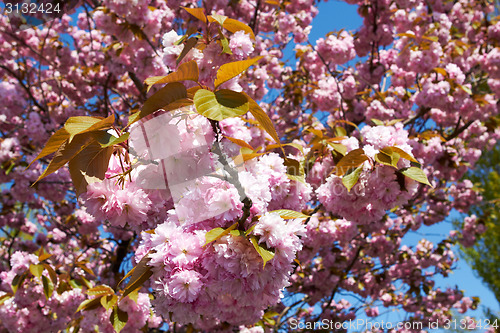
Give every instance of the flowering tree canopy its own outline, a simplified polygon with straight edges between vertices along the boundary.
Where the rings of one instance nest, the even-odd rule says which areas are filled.
[[[472,246],[465,244],[461,246],[462,253],[471,266],[492,292],[496,299],[500,302],[500,281],[494,278],[495,272],[499,270],[500,254],[500,226],[498,213],[500,205],[500,145],[497,144],[493,149],[481,155],[481,158],[476,165],[475,172],[470,171],[470,178],[473,183],[479,185],[483,199],[480,203],[471,207],[469,212],[472,216],[466,217],[463,221],[464,226],[470,223],[471,219],[478,219],[484,226],[488,232],[482,234]]]
[[[486,228],[473,214],[461,228],[435,244],[422,238],[415,247],[405,242],[406,234],[443,221],[453,211],[465,213],[482,199],[467,177],[483,151],[493,148],[500,134],[500,21],[490,1],[408,0],[347,0],[357,7],[364,24],[355,31],[333,31],[315,41],[308,38],[319,3],[313,0],[167,1],[86,0],[67,7],[65,12],[34,28],[22,24],[22,17],[0,16],[0,182],[1,195],[0,328],[7,332],[143,332],[156,331],[257,332],[286,331],[320,322],[342,323],[358,318],[376,318],[388,309],[404,310],[409,321],[421,323],[420,328],[387,328],[394,332],[419,332],[434,321],[443,326],[455,310],[464,313],[480,301],[457,289],[436,287],[435,278],[452,272],[457,259],[451,247],[458,242],[469,247]]]

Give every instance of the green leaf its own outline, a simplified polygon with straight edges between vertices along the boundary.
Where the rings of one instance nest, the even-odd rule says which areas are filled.
[[[438,42],[439,40],[438,36],[422,36],[422,39],[425,39],[432,42]]]
[[[6,301],[14,295],[7,293],[1,296],[0,297],[0,306]]]
[[[189,36],[190,35],[186,34],[184,35],[179,39],[175,42],[172,44],[177,46],[178,45],[184,44],[183,43]],[[158,76],[156,77],[160,77],[162,76]]]
[[[350,169],[356,168],[362,164],[370,158],[365,155],[362,148],[357,148],[359,149],[352,150],[339,161],[336,166],[337,171],[336,172],[337,176],[342,176]]]
[[[235,237],[245,237],[249,234],[247,232],[243,232],[243,231],[236,229],[237,230],[232,230],[230,231],[230,235],[234,236]]]
[[[384,125],[383,121],[376,119],[371,119],[371,120],[374,124],[378,126],[382,126]]]
[[[198,82],[199,76],[199,70],[196,61],[192,60],[182,64],[178,67],[176,71],[166,76],[157,76],[148,78],[144,81],[148,86],[147,90],[148,92],[153,85],[158,84],[162,84],[183,81],[185,80]]]
[[[205,89],[199,89],[194,96],[194,103],[198,113],[212,120],[220,121],[227,118],[240,116],[246,113],[249,109],[249,104],[247,99],[243,94],[225,89],[219,90],[214,93]]]
[[[207,232],[205,236],[206,241],[204,245],[205,246],[210,243],[220,238],[226,234],[228,234],[231,230],[218,227],[219,228],[214,228]]]
[[[112,312],[110,317],[110,321],[116,333],[118,333],[123,329],[126,324],[128,320],[128,316],[127,312],[123,311],[116,305],[115,305]]]
[[[82,116],[71,117],[65,122],[64,128],[70,135],[69,142],[71,142],[75,136],[75,135],[94,131],[98,130],[107,129],[111,128],[115,120],[114,114],[106,118]]]
[[[247,229],[243,234],[244,237],[245,235],[245,237],[249,235],[255,228],[257,225],[257,223],[254,224]],[[239,229],[238,231],[240,231]]]
[[[266,263],[272,259],[273,259],[275,253],[269,250],[258,244],[257,238],[253,236],[249,238],[251,242],[257,252],[261,257],[263,260],[263,268],[265,268]]]
[[[40,153],[37,156],[26,168],[27,169],[37,160],[57,151],[63,143],[67,141],[70,137],[70,134],[63,128],[61,128],[52,135],[47,142]]]
[[[114,290],[110,287],[106,285],[100,285],[102,286],[97,286],[87,290],[86,293],[88,295],[114,295]]]
[[[267,114],[260,106],[257,102],[256,102],[249,96],[245,93],[243,93],[249,102],[249,111],[267,133],[274,139],[277,144],[281,145],[279,137],[275,129],[271,120]]]
[[[10,173],[16,165],[16,164],[13,159],[12,161],[11,159],[9,167],[5,170],[5,175],[9,175]],[[1,167],[3,168],[3,164]]]
[[[391,126],[395,125],[395,124],[400,122],[404,120],[405,119],[393,119],[387,122],[386,123],[385,125],[387,126]]]
[[[386,154],[382,153],[378,153],[374,156],[376,162],[389,166],[393,166],[392,161],[392,157]]]
[[[224,229],[225,228],[215,228],[209,231],[205,234],[206,243],[203,245],[205,246],[210,243],[228,234],[234,229],[238,226],[238,222],[236,222],[228,228]]]
[[[19,288],[20,287],[21,287],[28,274],[27,271],[26,271],[21,274],[22,275],[17,275],[13,278],[11,286],[12,289],[14,294],[16,293]]]
[[[219,28],[219,32],[220,42],[223,49],[222,53],[229,54],[233,54],[229,46],[229,42],[228,40],[222,33]]]
[[[178,82],[173,82],[168,84],[164,87],[157,91],[157,92],[147,99],[142,108],[141,111],[135,113],[130,116],[128,121],[129,125],[136,121],[137,121],[170,104],[176,101],[187,98],[187,91],[185,87],[182,83]]]
[[[459,46],[455,44],[454,48],[458,55],[463,55],[464,51],[465,51],[464,48],[460,47]]]
[[[87,130],[100,122],[104,119],[100,117],[78,116],[74,116],[76,117],[71,117],[67,119],[66,123],[64,125],[64,129],[72,136],[83,132]]]
[[[58,278],[56,273],[52,267],[48,264],[44,263],[42,263],[43,267],[47,270],[52,281],[54,286],[56,286],[58,281]]]
[[[395,167],[396,168],[401,156],[398,152],[392,149],[394,147],[387,147],[380,149],[381,154],[380,152],[375,156],[377,161],[381,162],[380,163]],[[400,152],[401,150],[404,154],[409,155],[400,149],[399,150]]]
[[[208,16],[209,23],[210,22],[216,22],[221,26],[223,26],[224,23],[227,18],[226,16],[217,14],[215,14]]]
[[[473,94],[472,90],[468,87],[463,85],[457,84],[459,88],[463,90],[465,92],[470,95],[474,95]]]
[[[121,298],[125,297],[129,294],[139,288],[150,278],[153,273],[150,266],[147,265],[151,258],[147,255],[145,255],[134,268],[131,274],[130,280],[125,288]]]
[[[45,276],[43,274],[42,276],[42,280],[43,288],[46,299],[49,299],[52,295],[54,288],[54,286],[51,280]]]
[[[29,268],[29,270],[35,277],[39,278],[41,277],[44,270],[44,266],[39,264],[35,265],[36,264],[31,264]]]
[[[343,176],[342,181],[342,182],[349,192],[352,188],[357,182],[359,180],[359,176],[364,167],[360,166],[359,166],[352,172],[348,174]]]
[[[117,302],[118,301],[118,297],[115,295],[106,295],[102,297],[100,297],[100,302],[103,307],[107,310],[108,310],[114,306]]]
[[[392,162],[392,166],[396,168],[397,168],[397,165],[400,159],[400,155],[396,152],[393,152],[391,156]]]
[[[328,145],[330,145],[334,150],[335,151],[341,154],[341,155],[345,155],[347,152],[347,147],[344,145],[339,143],[329,142],[328,141]]]
[[[222,83],[226,82],[242,73],[257,62],[262,58],[262,55],[254,58],[246,60],[228,63],[221,66],[217,72],[217,76],[214,84],[216,88],[222,84]]]
[[[336,136],[341,137],[347,136],[347,133],[345,128],[341,126],[335,126],[334,128],[335,134]]]
[[[410,168],[405,168],[400,170],[401,173],[407,177],[408,177],[416,181],[430,186],[433,187],[430,183],[427,177],[422,169],[415,167],[408,167]]]
[[[267,311],[262,318],[263,320],[264,321],[270,325],[275,325],[276,321],[272,318],[280,315],[278,313],[274,311]]]
[[[104,148],[119,144],[128,140],[129,136],[130,133],[125,133],[121,136],[117,137],[105,131],[98,131],[93,133],[92,134],[92,135],[97,142],[101,145],[101,148]]]
[[[419,163],[415,158],[400,148],[393,146],[389,146],[391,147],[385,147],[379,150],[383,153],[389,156],[391,156],[393,153],[397,153],[399,156],[412,162]]]
[[[77,288],[82,289],[83,286],[79,283],[73,279],[72,279],[67,283],[73,288]]]
[[[128,296],[128,298],[132,300],[136,303],[138,302],[139,291],[137,288],[135,291],[131,292]],[[152,299],[154,299],[153,295],[151,294],[148,295],[150,298],[153,297]]]
[[[304,175],[300,176],[295,175],[287,174],[287,176],[290,180],[303,183],[304,184],[306,184]]]
[[[74,312],[76,313],[82,310],[91,310],[101,306],[100,298],[103,296],[97,296],[96,298],[84,300],[79,306],[77,310]]]
[[[286,219],[290,219],[303,218],[305,219],[310,217],[310,216],[303,214],[303,213],[291,210],[282,209],[280,210],[275,210],[268,213],[277,213],[281,218]]]
[[[89,280],[86,279],[83,275],[77,274],[76,275],[75,279],[80,285],[84,286],[89,289],[93,287],[92,286]]]

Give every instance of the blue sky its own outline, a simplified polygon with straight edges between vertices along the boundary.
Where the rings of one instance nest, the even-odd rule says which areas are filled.
[[[309,36],[312,44],[315,45],[314,41],[321,37],[325,37],[325,34],[333,30],[337,30],[344,29],[348,31],[353,31],[358,29],[362,23],[362,18],[358,15],[357,10],[358,6],[348,4],[344,2],[336,1],[329,1],[327,2],[321,2],[319,6],[319,12],[313,22],[313,27]]]
[[[315,45],[315,41],[330,31],[344,29],[350,31],[355,31],[362,25],[362,18],[358,15],[356,6],[337,1],[329,1],[327,2],[321,2],[319,6],[319,12],[313,23],[313,28],[309,37],[312,44]],[[442,288],[458,286],[460,290],[464,290],[466,296],[478,296],[481,300],[481,304],[499,312],[500,307],[493,294],[473,272],[464,260],[459,260],[456,271],[447,278],[440,277],[436,279],[436,285]],[[435,244],[445,237],[453,228],[451,221],[460,217],[457,213],[452,213],[447,220],[429,227],[424,226],[416,232],[409,233],[404,239],[404,244],[415,245],[421,238],[425,238],[431,241]],[[478,319],[483,318],[481,306],[476,311],[467,313],[475,315]]]

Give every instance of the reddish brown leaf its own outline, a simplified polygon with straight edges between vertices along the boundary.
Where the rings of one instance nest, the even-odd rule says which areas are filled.
[[[356,168],[362,164],[370,158],[365,155],[363,149],[359,148],[354,150],[353,150],[346,155],[340,160],[336,166],[337,170],[336,171],[336,176],[343,176],[349,169]]]

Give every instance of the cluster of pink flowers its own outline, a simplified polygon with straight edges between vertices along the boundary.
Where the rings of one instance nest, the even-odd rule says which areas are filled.
[[[202,327],[211,327],[225,321],[235,325],[255,323],[261,316],[265,308],[280,301],[282,289],[287,286],[293,260],[302,246],[299,236],[306,234],[301,220],[285,220],[270,210],[286,208],[299,211],[305,208],[312,194],[311,186],[296,179],[289,179],[283,159],[277,153],[270,153],[246,162],[242,167],[229,159],[240,154],[239,147],[224,137],[252,141],[252,133],[241,120],[229,119],[220,122],[222,151],[217,151],[212,127],[206,118],[181,111],[170,113],[160,113],[134,125],[130,131],[131,176],[119,185],[117,176],[124,171],[118,157],[112,156],[104,182],[90,184],[83,197],[86,209],[78,215],[90,228],[94,222],[89,213],[97,220],[108,220],[111,226],[138,231],[154,223],[155,232],[141,234],[141,244],[135,253],[138,261],[145,255],[152,259],[148,263],[154,270],[152,286],[156,296],[153,304],[157,313],[167,317],[171,312],[173,321],[186,324],[195,322]],[[256,237],[258,243],[253,245],[248,237],[232,235],[221,237],[212,244],[204,246],[206,232],[217,227],[228,227],[242,217],[244,198],[252,200],[249,220],[244,223],[247,229],[258,218],[249,237]],[[275,254],[265,266],[254,245],[259,245]],[[167,207],[167,217],[154,213],[155,207]],[[224,162],[237,173],[237,179],[224,171]],[[130,234],[119,234],[117,229],[109,228],[117,236],[130,237]],[[97,317],[106,315],[97,313]]]
[[[456,230],[452,230],[450,233],[452,237],[458,237],[461,244],[465,247],[469,247],[473,246],[478,236],[482,235],[486,231],[486,227],[483,222],[479,222],[476,215],[470,215],[472,216],[464,217],[463,228],[459,234]]]
[[[248,57],[254,50],[253,42],[252,42],[249,34],[242,31],[238,31],[233,34],[229,43],[229,47],[237,59],[244,59]]]
[[[19,141],[15,138],[7,138],[1,141],[0,142],[0,163],[3,163],[16,158],[20,157],[20,153],[19,152],[20,148],[19,145]]]
[[[151,201],[143,190],[131,184],[122,189],[116,183],[116,179],[107,179],[102,182],[98,182],[90,184],[84,197],[85,202],[88,212],[92,214],[97,220],[103,221],[108,220],[114,226],[125,227],[127,223],[135,228],[147,220],[148,212],[152,205]]]
[[[256,322],[262,315],[265,308],[278,302],[282,296],[282,289],[287,286],[293,259],[302,246],[299,236],[304,234],[305,228],[300,220],[284,220],[276,213],[267,213],[260,218],[250,235],[256,235],[261,243],[276,254],[264,267],[262,259],[248,238],[242,235],[226,235],[205,246],[207,227],[221,224],[214,221],[204,223],[181,226],[174,216],[170,216],[165,223],[158,226],[152,234],[144,233],[142,242],[137,252],[136,260],[140,260],[145,255],[152,259],[148,263],[154,270],[152,287],[156,296],[153,303],[157,313],[166,316],[171,312],[173,321],[181,323],[194,323],[207,329],[222,322],[227,322],[234,325],[249,324]]]
[[[15,251],[11,257],[11,269],[0,272],[0,278],[2,282],[0,285],[0,296],[7,297],[0,308],[0,320],[6,329],[10,332],[45,332],[63,330],[72,318],[79,304],[85,298],[80,288],[58,293],[54,293],[50,298],[46,299],[44,292],[44,288],[40,279],[28,277],[14,295],[9,297],[7,293],[12,291],[11,286],[15,277],[19,276],[28,271],[31,264],[39,264],[38,257],[33,254],[21,251]],[[48,272],[44,271],[44,277],[49,278]]]
[[[333,69],[335,65],[341,65],[355,58],[356,54],[354,48],[354,40],[352,36],[346,31],[342,31],[338,36],[331,34],[326,39],[322,38],[319,38],[316,43],[316,50],[321,57],[325,61],[332,66]]]
[[[218,43],[213,42],[207,45],[206,49],[202,52],[195,48],[190,50],[184,58],[183,62],[193,60],[197,62],[200,69],[200,81],[209,86],[213,85],[213,80],[216,75],[216,70],[222,65],[227,62],[245,59],[251,56],[254,51],[254,42],[250,36],[250,34],[243,31],[237,31],[230,36],[228,46],[231,54],[222,54],[223,50],[222,46]],[[172,30],[163,35],[162,42],[163,47],[162,56],[163,63],[166,68],[173,69],[177,66],[177,59],[181,54],[184,48],[184,44],[178,45],[177,43],[182,36],[178,35],[176,31]],[[238,83],[238,78],[235,78],[224,84],[224,88],[232,89],[236,91],[241,91],[241,87]]]
[[[384,165],[373,166],[375,155],[383,148],[393,146],[397,147],[410,154],[411,154],[407,131],[403,129],[402,123],[391,126],[366,126],[361,129],[360,133],[364,140],[363,151],[370,159],[364,163],[358,181],[349,192],[342,181],[342,177],[332,174],[316,191],[319,200],[327,210],[338,216],[355,222],[364,224],[380,220],[387,210],[406,203],[414,196],[418,188],[418,183],[405,176],[403,185],[398,179],[395,168]],[[411,162],[400,158],[397,166],[408,167]],[[354,145],[350,144],[351,148],[358,148],[359,142]],[[353,205],[357,207],[356,211],[352,209]]]
[[[41,333],[46,332],[52,332],[65,329],[67,325],[73,318],[74,314],[80,303],[85,297],[81,290],[77,288],[70,291],[66,291],[61,294],[56,294],[46,301],[43,290],[43,286],[39,283],[31,282],[25,282],[25,288],[17,292],[15,297],[10,298],[5,301],[0,308],[0,319],[5,328],[10,332],[16,332],[20,333],[27,332]],[[0,297],[6,294],[4,292],[0,292]]]
[[[120,310],[127,313],[127,320],[125,325],[120,332],[131,333],[140,332],[144,327],[153,328],[159,327],[162,321],[161,317],[157,316],[152,310],[150,296],[146,293],[138,293],[135,299],[127,297],[120,301],[118,306]],[[83,317],[80,323],[81,329],[85,332],[91,332],[98,328],[99,332],[108,333],[112,333],[116,332],[109,318],[110,318],[112,310],[111,309],[107,310],[101,306],[96,309],[88,310],[83,311]]]

